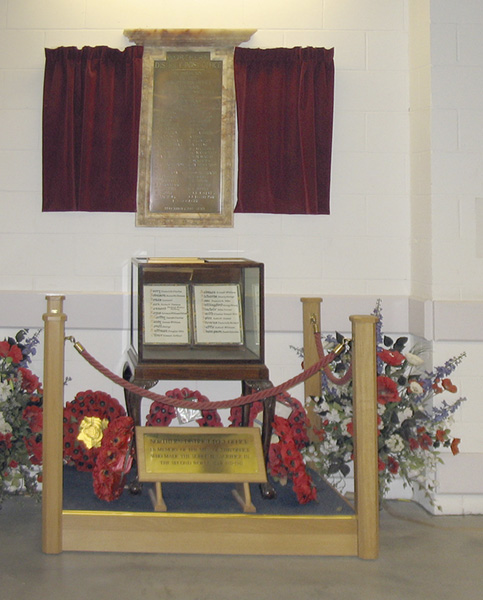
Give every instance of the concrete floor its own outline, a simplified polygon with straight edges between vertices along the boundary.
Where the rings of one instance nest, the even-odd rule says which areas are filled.
[[[76,553],[68,552],[57,555],[44,555],[41,551],[41,506],[30,499],[17,498],[6,500],[0,513],[0,600],[102,600],[139,598],[143,600],[319,600],[345,599],[364,600],[446,600],[478,600],[483,598],[483,516],[449,517],[432,517],[413,502],[388,501],[381,513],[381,539],[380,558],[375,561],[363,561],[356,558],[273,557]]]

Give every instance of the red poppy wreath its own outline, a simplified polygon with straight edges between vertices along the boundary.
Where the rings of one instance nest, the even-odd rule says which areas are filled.
[[[154,401],[151,405],[150,410],[145,421],[147,426],[168,426],[176,415],[176,409],[172,406],[159,401]],[[198,391],[193,391],[187,388],[179,389],[177,388],[166,392],[166,397],[181,400],[193,400],[193,409],[196,409],[196,403],[209,401],[207,397],[203,395]],[[222,427],[223,425],[220,417],[216,409],[210,410],[201,410],[201,417],[195,420],[201,426],[209,426]]]
[[[99,499],[107,501],[113,501],[120,497],[123,491],[125,478],[131,468],[133,460],[133,449],[134,421],[129,417],[119,417],[110,423],[104,435],[93,472],[93,486],[94,492]]]
[[[125,416],[125,410],[116,399],[103,392],[88,390],[77,394],[74,399],[66,404],[63,415],[63,425],[64,459],[67,464],[75,466],[78,471],[93,471],[105,431],[111,422],[120,417]]]

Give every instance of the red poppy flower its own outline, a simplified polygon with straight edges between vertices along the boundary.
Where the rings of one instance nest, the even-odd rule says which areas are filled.
[[[397,383],[389,377],[385,376],[377,376],[378,398],[378,402],[381,404],[386,404],[392,402],[399,402],[401,398],[399,396]]]
[[[454,438],[451,443],[451,450],[454,456],[455,455],[459,453],[459,448],[460,438]]]
[[[457,386],[454,385],[449,378],[444,378],[441,383],[444,389],[452,393],[456,393],[457,391]]]
[[[233,407],[230,411],[229,420],[234,428],[242,425],[242,415],[243,411],[241,406]],[[258,415],[263,409],[263,402],[258,401],[250,404],[250,408],[248,422],[249,427],[253,426],[255,420]]]
[[[311,479],[306,475],[301,474],[294,478],[294,491],[300,504],[305,504],[313,500],[317,500],[317,492],[316,488],[312,484]]]
[[[404,356],[399,351],[393,350],[384,349],[377,354],[381,360],[391,366],[399,366],[406,360]]]

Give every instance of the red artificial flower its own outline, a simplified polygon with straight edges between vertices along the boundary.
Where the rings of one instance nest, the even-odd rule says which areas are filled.
[[[174,407],[159,401],[155,401],[151,404],[149,412],[146,418],[146,426],[168,426],[175,417],[176,415],[176,411]]]
[[[454,438],[451,443],[451,450],[453,455],[457,455],[459,452],[459,443],[461,442],[460,438]]]
[[[449,378],[444,378],[441,383],[444,389],[452,393],[456,393],[457,391],[457,386],[454,385]]]
[[[293,488],[296,495],[297,499],[300,504],[305,504],[309,502],[317,499],[317,491],[315,487],[314,487],[310,478],[306,473],[301,473],[299,472],[294,474],[294,479],[293,477],[294,484]]]
[[[273,421],[273,429],[276,434],[280,437],[287,436],[291,435],[290,425],[287,419],[276,415]]]
[[[41,407],[37,405],[28,405],[23,411],[22,415],[25,421],[27,421],[28,425],[30,429],[33,433],[41,432],[43,427],[43,412]]]
[[[36,392],[42,393],[42,388],[38,377],[34,374],[28,369],[24,367],[19,367],[19,371],[22,377],[22,386],[25,391],[32,394]]]
[[[24,438],[24,442],[29,455],[30,460],[32,464],[37,465],[42,465],[42,435],[39,433],[37,433]]]
[[[2,341],[0,344],[0,357],[11,358],[13,363],[18,364],[23,360],[23,354],[20,348],[16,345],[10,345],[8,341]]]
[[[389,471],[393,474],[397,474],[399,470],[399,462],[391,456],[388,456],[388,467]]]
[[[7,449],[11,449],[12,445],[12,434],[10,433],[5,433],[7,434],[0,433],[0,443],[1,443],[5,444],[5,448]]]
[[[420,447],[424,450],[428,450],[433,444],[433,441],[431,437],[425,432],[420,435],[418,439]]]
[[[322,441],[326,438],[326,433],[323,429],[319,429],[315,427],[313,427],[313,432],[321,442]]]
[[[443,443],[446,439],[446,431],[444,430],[438,429],[436,432],[435,436],[437,441]]]
[[[243,408],[240,406],[231,408],[229,418],[229,420],[234,428],[242,425]],[[250,404],[250,408],[248,420],[248,426],[250,427],[254,425],[254,422],[259,413],[263,410],[263,402],[257,401]]]
[[[287,478],[287,470],[285,467],[280,454],[281,442],[270,444],[269,453],[269,458],[268,462],[270,471],[273,476],[279,478]]]
[[[399,351],[393,350],[384,349],[377,354],[381,360],[391,366],[399,366],[406,360],[404,356]]]
[[[397,383],[389,377],[381,375],[377,377],[378,398],[377,399],[380,404],[386,404],[392,402],[399,402],[401,398],[399,396]]]
[[[352,421],[347,424],[347,432],[352,438],[353,434],[353,421]]]
[[[384,471],[386,467],[386,463],[379,457],[378,458],[378,471],[380,472]]]
[[[410,449],[414,451],[420,447],[419,444],[418,440],[412,437],[410,438],[409,439],[409,443]]]
[[[283,462],[289,471],[296,472],[300,469],[304,469],[304,464],[303,459],[300,453],[296,448],[294,442],[290,443],[282,443],[280,450],[280,454]]]
[[[437,378],[432,385],[432,388],[435,394],[438,394],[443,392],[443,388],[438,385],[441,379]]]

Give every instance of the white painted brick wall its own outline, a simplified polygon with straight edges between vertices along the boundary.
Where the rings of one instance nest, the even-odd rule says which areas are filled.
[[[177,256],[246,256],[266,263],[266,293],[275,298],[338,295],[353,298],[388,296],[407,298],[411,293],[438,300],[483,300],[481,247],[476,244],[483,220],[475,218],[475,197],[483,198],[481,135],[483,131],[483,56],[479,33],[483,18],[483,4],[478,0],[432,2],[431,46],[433,70],[423,59],[428,42],[422,35],[411,48],[408,43],[408,0],[244,0],[235,4],[220,0],[194,1],[108,0],[67,3],[62,0],[0,0],[0,253],[3,259],[0,290],[23,290],[34,295],[47,292],[102,294],[128,292],[128,260],[135,254]],[[41,213],[41,106],[45,47],[99,45],[123,48],[128,43],[121,31],[134,28],[258,28],[248,47],[309,46],[335,47],[336,77],[331,216],[236,215],[233,230],[136,228],[131,214]],[[483,456],[478,430],[483,414],[479,394],[483,343],[475,342],[460,386],[472,396],[458,422],[465,450]],[[267,358],[275,383],[299,365],[287,347],[301,339],[301,330],[290,333],[268,332]],[[117,368],[126,336],[121,330],[86,333],[88,343],[113,368]],[[411,92],[412,118],[418,122],[411,143],[416,156],[409,156],[409,53],[419,83]],[[72,356],[67,363],[74,379],[70,389],[81,388],[91,378]],[[447,505],[476,506],[463,497],[452,495]],[[417,200],[411,207],[409,177],[411,166]],[[436,355],[446,356],[447,345],[435,344]],[[427,100],[431,91],[434,111],[430,121]],[[298,307],[289,316],[298,322]],[[468,471],[463,477],[467,483],[473,475]]]

